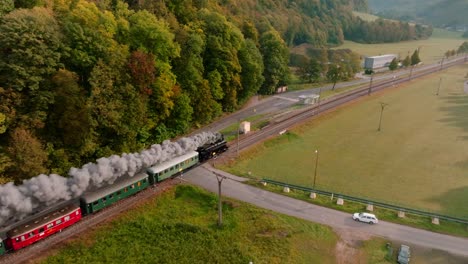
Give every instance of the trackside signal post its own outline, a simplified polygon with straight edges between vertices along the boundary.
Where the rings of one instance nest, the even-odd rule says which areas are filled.
[[[226,179],[226,176],[220,174],[214,171],[212,173],[216,176],[218,183],[218,227],[221,227],[222,225],[222,203],[221,196],[222,192],[221,189],[221,185],[223,180]]]

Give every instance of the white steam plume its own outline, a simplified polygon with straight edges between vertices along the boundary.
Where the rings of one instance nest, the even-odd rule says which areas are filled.
[[[41,210],[56,203],[78,197],[88,189],[111,184],[120,177],[127,175],[131,177],[148,167],[184,154],[197,148],[207,143],[213,143],[221,136],[217,133],[203,132],[189,138],[183,138],[175,142],[165,141],[161,144],[152,145],[151,148],[144,150],[139,153],[124,153],[121,155],[114,155],[97,159],[95,163],[90,163],[86,164],[80,168],[72,168],[70,169],[68,178],[55,174],[47,175],[42,174],[30,179],[24,180],[22,185],[17,186],[12,183],[8,183],[0,186],[0,227],[4,224],[19,220],[33,213]]]

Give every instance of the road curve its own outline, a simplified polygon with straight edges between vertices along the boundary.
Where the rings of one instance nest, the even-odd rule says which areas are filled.
[[[183,180],[203,188],[214,193],[218,193],[218,182],[212,170],[227,177],[222,183],[222,195],[252,204],[262,208],[297,217],[306,220],[323,224],[339,229],[351,230],[362,233],[367,233],[371,235],[383,237],[393,240],[401,241],[420,246],[444,251],[461,256],[468,257],[468,239],[435,233],[419,229],[387,222],[381,221],[376,225],[370,225],[353,221],[350,214],[315,205],[299,200],[267,191],[248,185],[242,183],[243,178],[228,174],[224,172],[216,170],[208,165],[204,165],[190,171],[183,175]]]

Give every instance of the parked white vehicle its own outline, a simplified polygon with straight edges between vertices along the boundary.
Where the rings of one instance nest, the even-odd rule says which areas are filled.
[[[378,223],[378,219],[377,218],[374,214],[366,213],[355,213],[353,216],[353,218],[355,221],[359,221],[371,224],[375,224]]]

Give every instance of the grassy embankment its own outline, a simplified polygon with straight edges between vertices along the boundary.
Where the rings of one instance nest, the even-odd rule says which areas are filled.
[[[347,106],[293,129],[290,135],[259,145],[244,153],[235,165],[228,169],[233,173],[245,176],[250,172],[256,178],[268,178],[299,185],[312,186],[315,166],[315,148],[320,153],[317,177],[317,188],[352,195],[459,217],[468,218],[468,213],[465,209],[468,198],[468,180],[466,173],[468,166],[465,153],[468,149],[468,122],[463,121],[468,109],[468,96],[463,93],[463,82],[468,70],[468,65],[462,65],[405,85],[390,92],[376,94],[364,99],[359,103]],[[377,131],[381,109],[381,102],[388,104],[383,112],[382,131]],[[439,83],[442,78],[439,96],[435,96]]]
[[[95,230],[81,236],[67,245],[55,255],[43,260],[44,263],[212,263],[265,263],[334,263],[337,236],[330,228],[273,212],[256,208],[241,202],[226,200],[223,206],[223,228],[217,228],[217,196],[191,186],[178,186],[154,199],[143,204],[138,208],[122,215],[116,219]]]

